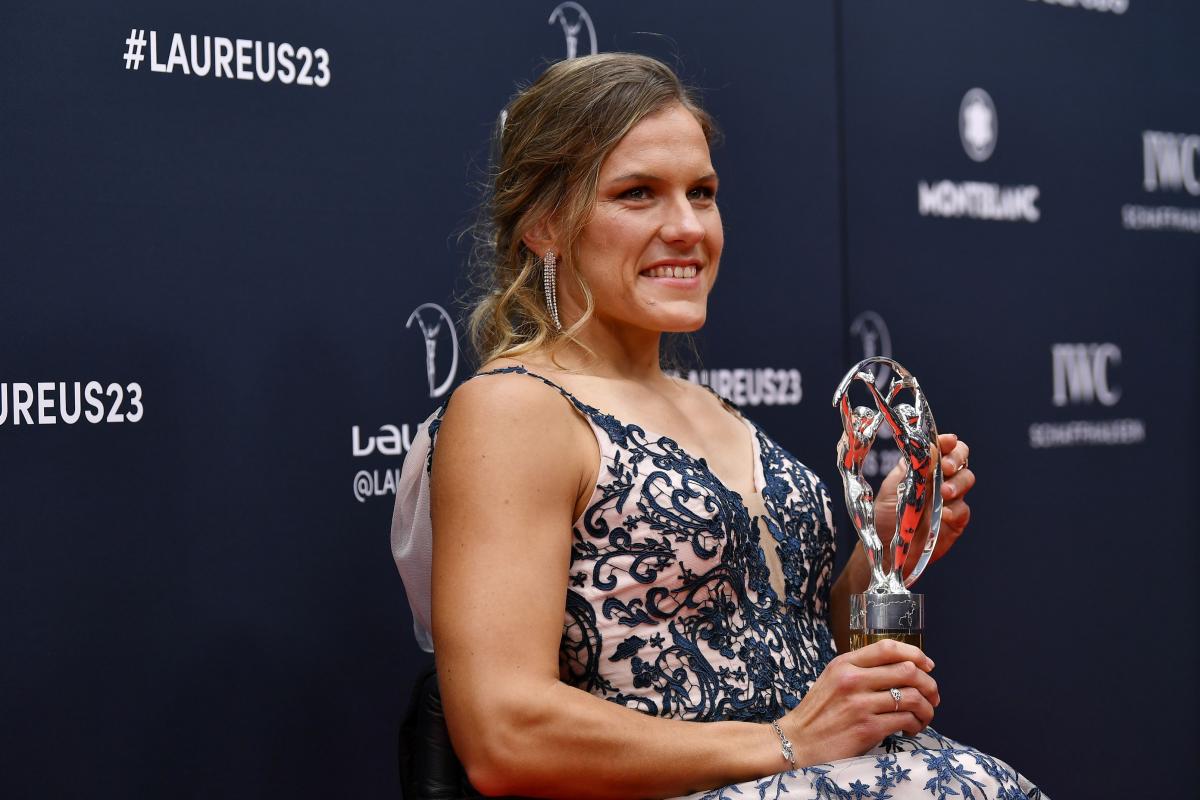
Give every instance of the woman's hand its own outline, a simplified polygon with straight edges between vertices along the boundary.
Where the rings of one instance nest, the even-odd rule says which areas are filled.
[[[969,522],[971,511],[964,497],[975,484],[975,476],[968,466],[969,447],[954,434],[939,434],[939,444],[942,455],[941,463],[944,480],[942,487],[943,508],[942,521],[938,542],[931,557],[931,563],[942,557],[955,544]],[[897,488],[904,475],[903,459],[887,475],[878,493],[875,505],[876,517],[876,529],[884,546],[885,555],[891,553],[888,545],[894,534],[896,515]],[[927,521],[913,545],[918,550],[928,525]],[[909,570],[915,565],[916,560],[914,556],[906,566]]]
[[[919,648],[892,640],[883,640],[833,659],[798,706],[778,722],[794,745],[797,765],[808,765],[861,755],[888,735],[899,732],[915,735],[928,726],[940,701],[937,685],[929,673],[935,665]],[[900,690],[901,698],[898,704],[889,690]]]

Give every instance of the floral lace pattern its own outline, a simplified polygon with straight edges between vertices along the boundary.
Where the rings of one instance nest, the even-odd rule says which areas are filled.
[[[732,720],[763,722],[780,717],[798,704],[836,652],[827,618],[835,542],[829,493],[819,479],[722,399],[747,426],[755,443],[756,479],[764,513],[753,516],[744,499],[672,439],[620,421],[583,402],[563,388],[519,365],[480,374],[524,374],[558,390],[591,425],[600,448],[601,466],[594,492],[572,529],[573,540],[560,659],[560,678],[573,686],[650,715],[697,721]],[[890,737],[870,754],[693,795],[708,800],[748,796],[824,798],[1042,798],[1041,793],[1002,762],[928,730],[917,737]],[[775,592],[765,548],[772,548],[782,572],[784,597]],[[429,429],[432,438],[440,425],[440,413]]]
[[[899,800],[922,798],[977,800],[1049,800],[1039,789],[1002,761],[939,734],[931,728],[914,737],[894,735],[863,756],[784,772],[758,780],[693,794],[679,800],[739,800],[756,796],[760,799],[787,797],[797,800]]]

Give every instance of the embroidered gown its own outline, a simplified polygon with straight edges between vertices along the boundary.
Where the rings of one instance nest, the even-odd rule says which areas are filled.
[[[592,427],[601,451],[601,470],[586,509],[573,525],[573,544],[560,654],[560,679],[585,691],[652,716],[701,721],[730,720],[761,722],[779,718],[798,704],[836,652],[827,618],[835,543],[829,493],[821,481],[727,402],[725,406],[742,420],[754,445],[756,498],[744,498],[724,485],[701,459],[695,458],[671,439],[621,421],[590,406],[551,381],[517,365],[475,376],[515,373],[539,380],[558,391]],[[1045,798],[1038,788],[1002,761],[929,730],[914,737],[890,736],[864,756],[815,765],[688,796],[708,800],[786,795],[790,798],[994,798],[1008,800]],[[441,422],[440,410],[428,428],[432,446]]]

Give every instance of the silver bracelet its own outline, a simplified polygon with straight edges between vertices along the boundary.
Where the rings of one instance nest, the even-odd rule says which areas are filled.
[[[779,738],[781,743],[781,752],[784,758],[790,763],[792,770],[796,770],[797,766],[795,761],[793,748],[791,743],[775,720],[771,720],[769,723],[772,727]]]

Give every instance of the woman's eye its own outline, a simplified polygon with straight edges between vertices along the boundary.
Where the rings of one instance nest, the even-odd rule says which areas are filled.
[[[650,193],[648,187],[634,187],[621,193],[620,197],[624,199],[637,200],[642,200],[649,199]]]
[[[716,191],[711,187],[696,187],[689,191],[689,198],[692,200],[711,200],[715,198]]]

